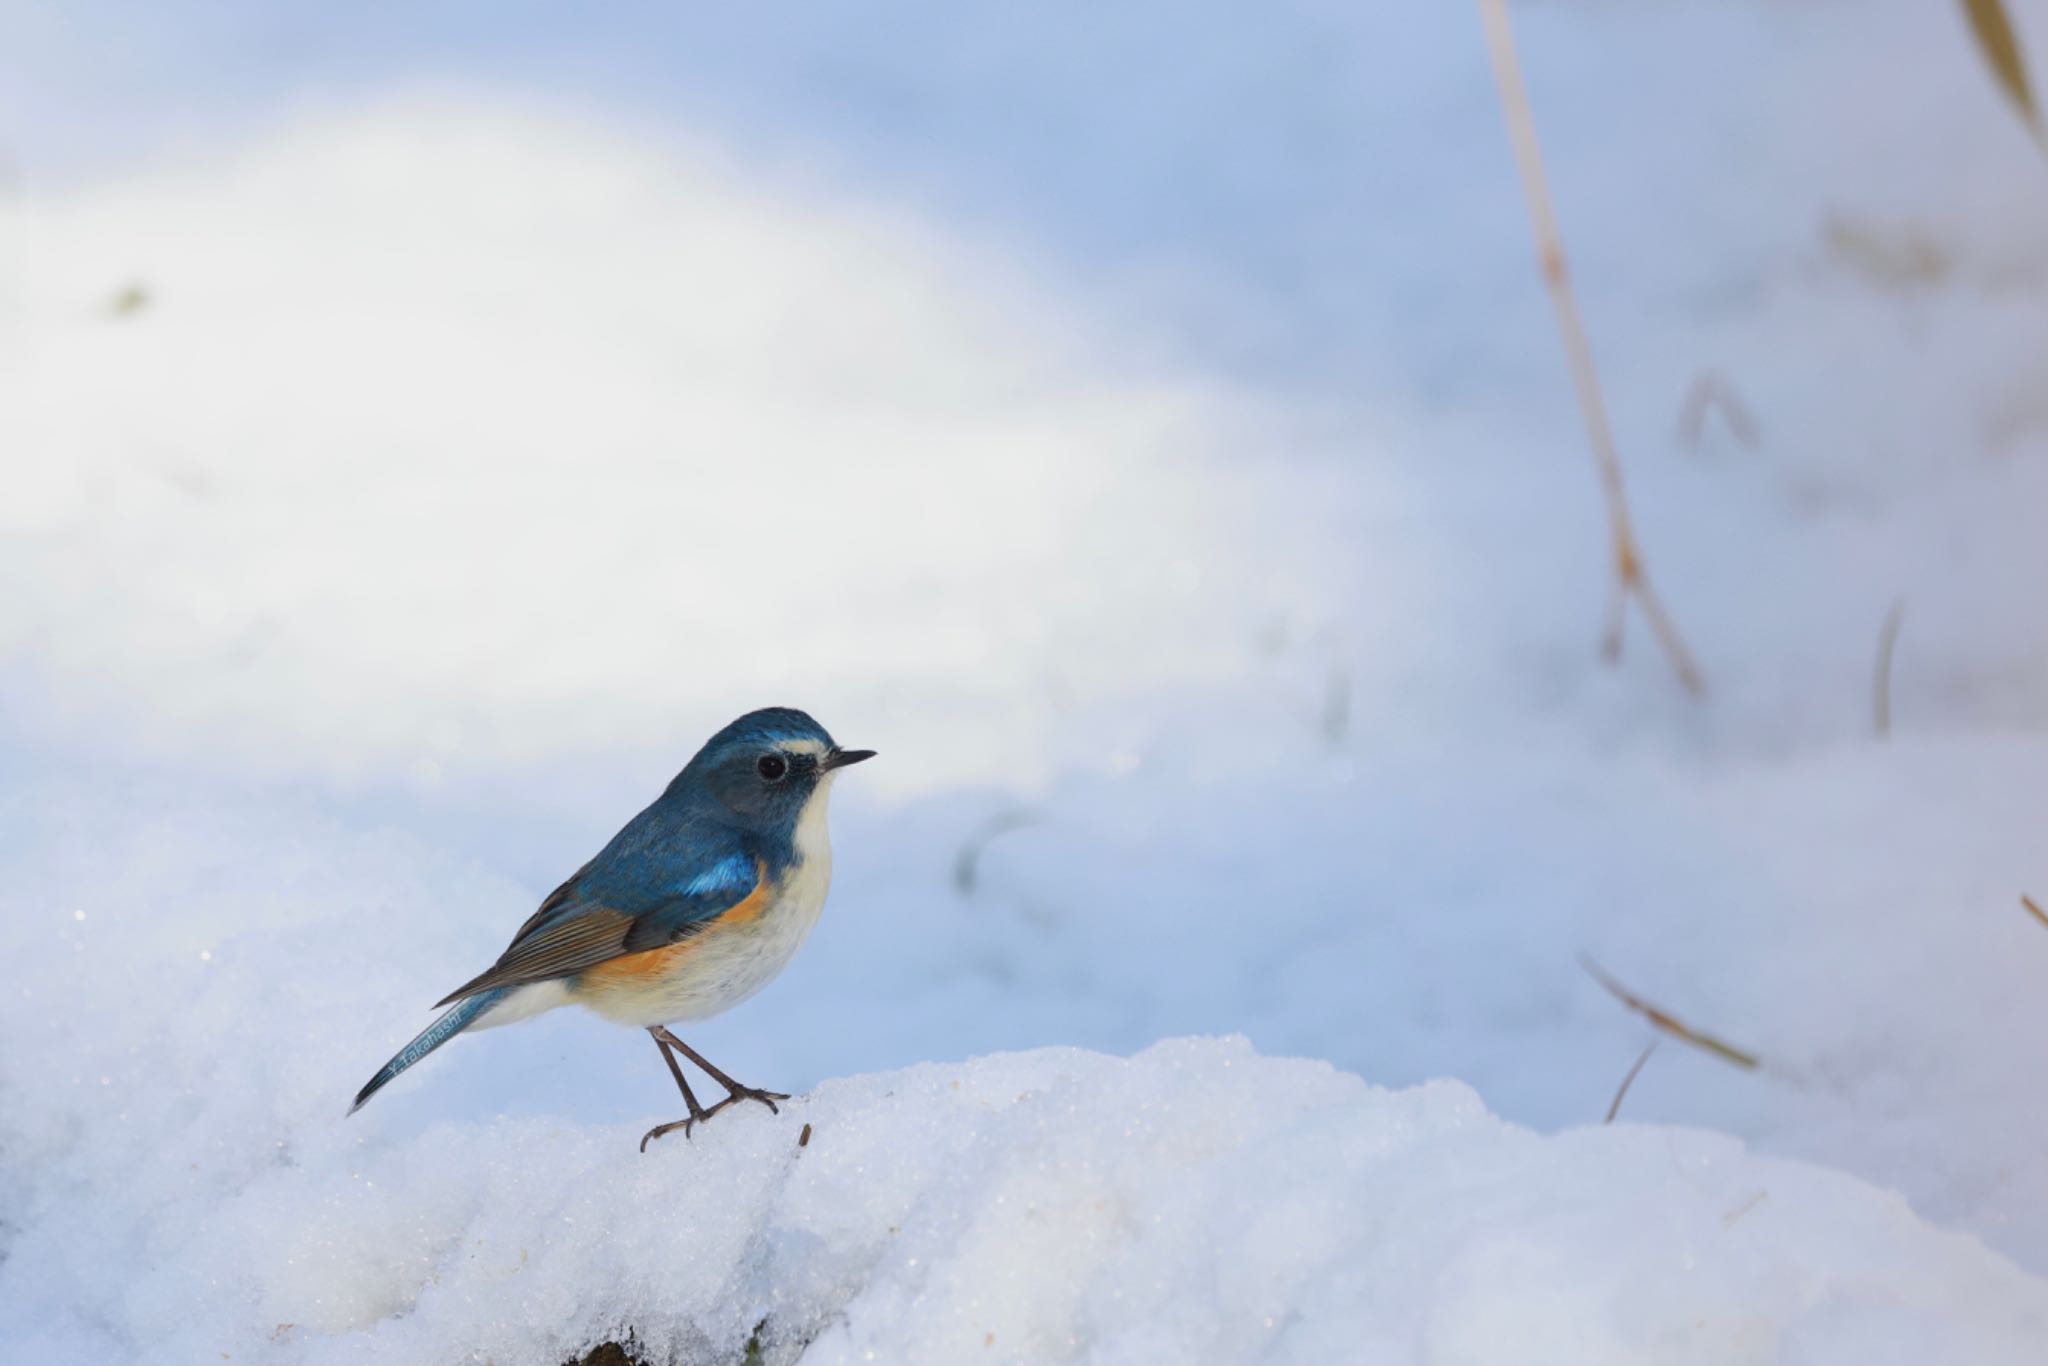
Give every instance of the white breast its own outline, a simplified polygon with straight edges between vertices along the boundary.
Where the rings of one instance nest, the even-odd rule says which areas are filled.
[[[724,1012],[758,992],[783,970],[817,923],[828,893],[832,861],[826,815],[830,785],[837,774],[827,774],[802,810],[794,838],[796,860],[784,876],[777,897],[759,916],[732,926],[715,926],[679,947],[675,969],[624,989],[616,987],[581,997],[581,1003],[607,1018],[641,1026],[702,1019]]]

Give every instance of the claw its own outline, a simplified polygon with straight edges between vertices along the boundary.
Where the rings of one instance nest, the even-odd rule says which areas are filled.
[[[692,1116],[681,1120],[663,1124],[650,1129],[640,1141],[639,1152],[646,1153],[648,1143],[678,1129],[682,1130],[686,1138],[690,1137],[693,1126],[701,1118],[708,1117],[708,1112],[702,1116]]]

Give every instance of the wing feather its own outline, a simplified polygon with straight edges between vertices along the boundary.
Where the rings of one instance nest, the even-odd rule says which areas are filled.
[[[603,860],[594,860],[552,893],[522,927],[496,964],[442,999],[437,1008],[484,991],[566,977],[624,954],[672,943],[701,930],[723,912],[746,900],[756,889],[765,871],[756,860],[737,854],[710,864],[684,883],[664,889],[648,889],[644,877],[616,878],[593,872]]]
[[[635,918],[608,907],[590,906],[512,943],[494,966],[444,998],[436,1007],[496,987],[526,984],[565,976],[619,955]]]

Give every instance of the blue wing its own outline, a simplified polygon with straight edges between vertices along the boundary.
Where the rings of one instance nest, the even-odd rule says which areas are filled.
[[[568,976],[615,957],[673,943],[696,932],[758,891],[765,867],[734,832],[683,818],[657,804],[631,822],[603,851],[554,891],[524,924],[495,965],[442,1000],[441,1005],[493,989]]]

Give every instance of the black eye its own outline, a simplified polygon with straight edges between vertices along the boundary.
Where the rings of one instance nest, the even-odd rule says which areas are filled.
[[[763,779],[772,782],[780,780],[786,774],[788,766],[786,760],[778,754],[768,754],[759,759],[757,763],[757,771]]]

